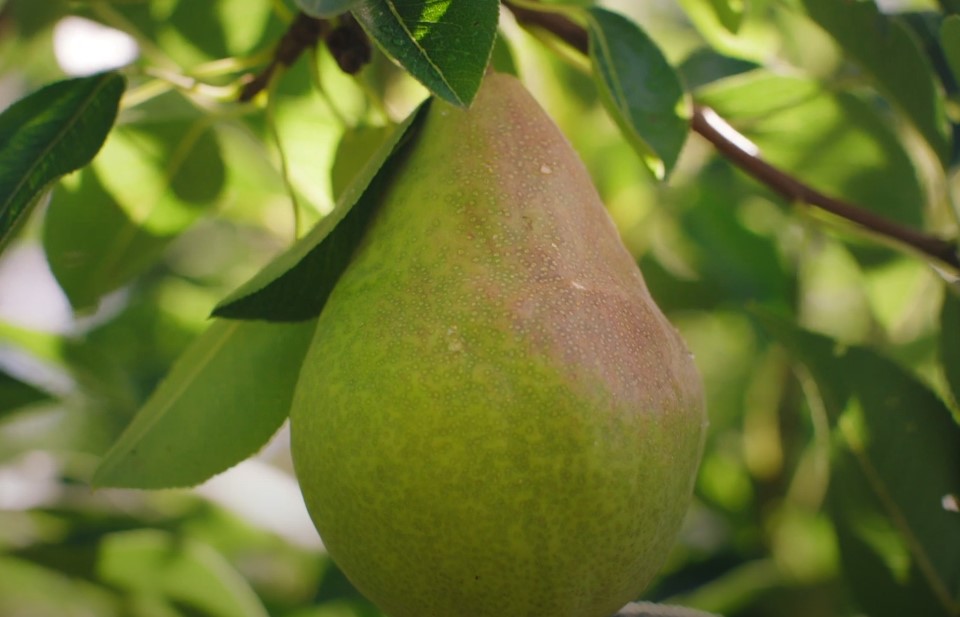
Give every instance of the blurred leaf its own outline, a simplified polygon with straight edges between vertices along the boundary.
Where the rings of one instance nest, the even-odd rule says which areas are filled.
[[[689,89],[695,90],[714,81],[753,70],[759,66],[755,63],[722,55],[707,47],[703,47],[696,50],[686,57],[678,68],[684,82]]]
[[[811,372],[842,451],[833,472],[840,486],[832,490],[842,498],[833,502],[838,517],[862,538],[885,533],[893,554],[864,570],[853,566],[863,553],[843,554],[847,576],[866,608],[877,591],[875,578],[882,567],[889,586],[883,592],[902,606],[912,606],[918,584],[938,608],[938,614],[955,615],[960,609],[960,518],[944,506],[944,498],[960,493],[960,429],[945,404],[926,386],[892,362],[867,349],[855,347],[846,348],[825,337],[801,330],[769,313],[756,312],[757,322]],[[869,500],[850,498],[849,483],[858,484],[868,489]],[[911,614],[929,614],[918,608]]]
[[[782,23],[775,24],[770,18],[774,3],[768,0],[677,0],[686,16],[713,49],[725,55],[761,63],[775,54],[781,53]]]
[[[943,163],[948,162],[951,151],[951,135],[941,95],[936,86],[932,66],[905,25],[898,20],[882,14],[872,0],[847,1],[827,0],[803,0],[809,15],[834,38],[845,51],[868,73],[873,77],[882,93],[897,105],[914,125]]]
[[[473,0],[469,2],[459,2],[452,0],[416,0],[404,2],[393,0],[365,0],[353,12],[358,21],[373,39],[433,93],[454,104],[465,107],[470,104],[477,92],[489,60],[496,35],[500,3],[496,0]]]
[[[831,481],[828,503],[841,552],[844,572],[862,607],[871,617],[900,617],[904,615],[922,615],[926,617],[953,617],[937,600],[911,556],[907,540],[898,530],[892,519],[877,515],[885,509],[879,495],[871,489],[871,477],[864,472],[855,455],[848,450],[840,449],[835,454],[831,467]]]
[[[898,138],[872,107],[852,94],[830,92],[814,81],[776,75],[760,70],[715,82],[697,92],[698,101],[713,108],[719,115],[756,144],[765,159],[825,193],[857,203],[904,223],[919,226],[922,218],[923,194],[915,169]]]
[[[513,52],[508,41],[501,31],[498,34],[495,41],[490,62],[492,69],[498,72],[510,74],[516,76],[520,75],[519,74]]]
[[[51,84],[15,103],[0,115],[0,251],[45,189],[56,179],[89,163],[100,149],[116,118],[120,98],[125,89],[125,79],[117,73],[105,73],[88,77],[66,80]]]
[[[296,0],[297,6],[305,13],[313,17],[320,18],[330,18],[349,10],[363,0]]]
[[[219,143],[204,120],[193,122],[175,122],[123,127],[114,131],[94,165],[64,183],[54,194],[45,222],[44,246],[52,271],[74,307],[79,310],[95,307],[102,296],[122,286],[153,265],[169,242],[193,223],[218,196],[225,182],[225,171]]]
[[[361,173],[368,162],[395,131],[393,126],[361,126],[345,130],[337,147],[331,171],[331,184],[334,200],[338,202],[355,178]]]
[[[587,11],[590,40],[590,56],[599,93],[608,111],[621,129],[624,135],[658,179],[665,179],[675,164],[687,136],[690,113],[689,104],[678,76],[655,43],[635,24],[621,15],[599,8],[592,8]]]
[[[8,0],[5,10],[9,11],[15,24],[18,35],[27,38],[35,36],[50,26],[70,11],[68,0],[46,0],[40,3],[33,0]]]
[[[379,202],[379,198],[396,159],[403,156],[402,147],[413,135],[427,107],[426,103],[409,115],[382,144],[380,150],[367,161],[363,169],[345,191],[336,208],[303,237],[220,303],[213,312],[214,316],[241,319],[263,319],[273,321],[296,321],[313,318],[318,315],[337,281],[349,262],[354,249],[361,240],[365,229]]]
[[[960,297],[948,290],[945,294],[940,319],[940,353],[944,372],[955,402],[960,404]]]
[[[311,340],[315,321],[306,321],[295,325],[217,320],[184,353],[121,437],[103,459],[93,478],[94,485],[145,488],[159,488],[195,485],[252,455],[267,442],[287,416],[303,357]]]
[[[744,19],[746,6],[751,0],[680,0],[687,13],[707,13],[730,34],[735,34],[739,31]]]
[[[120,604],[114,594],[101,587],[63,575],[55,571],[0,553],[0,614],[12,617],[115,617],[121,617]]]
[[[960,83],[960,15],[952,15],[943,20],[940,33],[943,52],[952,71],[955,81]]]
[[[115,533],[107,536],[101,544],[98,573],[103,581],[138,594],[162,597],[198,610],[211,617],[267,617],[267,612],[250,586],[222,556],[208,546],[197,541],[172,535],[162,531],[148,529]]]
[[[49,394],[0,370],[0,419],[2,419],[5,415],[22,407],[51,399]]]

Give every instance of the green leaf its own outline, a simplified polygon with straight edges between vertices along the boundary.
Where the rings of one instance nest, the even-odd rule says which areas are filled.
[[[515,76],[519,76],[517,65],[511,47],[503,33],[498,31],[491,57],[491,67],[497,72],[510,74]]]
[[[469,2],[450,0],[365,0],[353,12],[358,21],[375,41],[433,93],[456,105],[467,107],[476,94],[488,63],[495,40],[499,13],[499,2],[495,0],[473,0]]]
[[[280,324],[216,320],[184,353],[111,450],[106,454],[93,478],[94,485],[142,488],[163,488],[195,485],[245,459],[261,448],[287,417],[302,360],[312,337],[315,322],[307,321],[296,324]]]
[[[347,266],[379,202],[379,196],[389,177],[395,160],[402,156],[402,147],[413,135],[426,109],[426,103],[412,113],[394,131],[345,191],[336,208],[303,237],[220,303],[213,312],[214,316],[239,319],[261,319],[273,321],[296,321],[313,318],[319,314],[335,284]]]
[[[0,115],[0,251],[44,190],[56,179],[89,163],[101,148],[116,119],[120,98],[125,89],[125,79],[117,73],[107,73],[62,81],[51,84],[15,103]]]
[[[910,606],[918,585],[945,616],[960,613],[960,521],[945,503],[960,490],[960,427],[954,421],[948,408],[929,388],[891,361],[865,348],[839,346],[834,340],[802,330],[769,314],[758,312],[757,320],[764,329],[784,345],[794,358],[807,367],[815,382],[841,452],[832,478],[843,488],[855,483],[864,486],[870,499],[848,499],[849,490],[837,489],[844,498],[835,502],[837,514],[863,538],[884,533],[879,554],[887,553],[881,564],[874,563],[869,571],[886,568],[886,579],[892,587],[883,593],[899,597],[900,605]],[[860,580],[857,568],[847,568],[847,574],[865,607],[876,590],[869,580]],[[853,564],[864,554],[856,549],[851,557]],[[913,614],[929,614],[918,608]]]
[[[675,164],[687,136],[690,113],[690,105],[677,74],[657,46],[637,25],[620,15],[600,8],[592,8],[587,11],[590,40],[590,56],[598,89],[606,108],[631,144],[658,179],[665,179]]]
[[[960,15],[951,15],[942,22],[940,33],[942,49],[952,72],[956,82],[960,83]]]
[[[953,617],[938,602],[917,566],[916,561],[910,559],[909,546],[890,518],[877,515],[885,506],[876,493],[871,490],[871,478],[864,473],[855,455],[848,450],[838,449],[831,464],[831,481],[828,498],[828,510],[833,521],[846,578],[863,609],[872,617],[900,617],[904,615],[923,615],[927,617]]]
[[[902,110],[945,165],[951,153],[951,135],[941,94],[937,88],[932,65],[908,29],[901,21],[882,14],[872,0],[843,1],[831,0],[803,0],[809,15],[836,40],[841,47],[874,79],[879,90]]]
[[[848,93],[830,92],[816,81],[772,74],[763,69],[714,82],[696,93],[697,101],[710,107],[757,146],[764,159],[803,180],[824,193],[854,202],[909,225],[921,225],[924,198],[916,171],[900,140],[871,105]]]
[[[339,201],[354,180],[363,170],[368,161],[377,154],[380,148],[395,131],[395,127],[385,126],[362,126],[345,130],[336,149],[330,173],[332,193],[335,201]]]
[[[945,295],[940,318],[941,322],[940,337],[940,353],[944,372],[955,402],[960,404],[960,297],[948,290]]]
[[[192,539],[180,537],[161,530],[145,529],[115,533],[105,537],[100,548],[100,556],[97,569],[99,577],[105,582],[140,595],[166,598],[191,607],[210,617],[267,617],[268,613],[249,584],[229,563],[225,558],[208,545]]]
[[[49,394],[0,370],[0,419],[2,419],[5,415],[22,407],[51,399]]]
[[[110,136],[96,162],[75,177],[68,178],[54,193],[45,221],[44,246],[52,271],[74,307],[79,310],[95,307],[102,296],[126,284],[154,264],[168,243],[199,218],[218,197],[225,181],[225,170],[218,140],[203,119],[194,122],[180,121],[120,127]]]

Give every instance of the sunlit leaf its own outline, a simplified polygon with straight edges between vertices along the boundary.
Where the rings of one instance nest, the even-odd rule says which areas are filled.
[[[367,161],[365,166],[345,191],[335,210],[324,218],[307,234],[220,303],[214,311],[215,316],[243,319],[264,319],[274,321],[297,321],[317,316],[337,281],[348,264],[353,251],[360,241],[367,224],[379,202],[379,195],[386,178],[390,174],[392,158],[401,156],[402,145],[415,129],[418,119],[423,117],[424,105],[408,117],[382,145],[379,151]]]
[[[115,121],[120,98],[125,89],[125,79],[117,73],[106,73],[51,84],[12,105],[0,115],[0,250],[26,216],[42,192],[56,179],[89,163],[100,149]]]
[[[280,426],[288,414],[301,363],[312,336],[315,323],[279,324],[217,320],[184,353],[111,450],[106,454],[93,478],[95,485],[146,488],[159,488],[195,485],[254,454]]]
[[[160,530],[145,529],[115,533],[105,537],[101,544],[97,572],[102,581],[137,594],[165,598],[187,605],[211,617],[267,617],[268,613],[249,584],[224,558],[211,547],[195,540],[175,536]]]
[[[863,579],[857,568],[847,568],[847,576],[865,606],[872,605],[871,598],[880,569],[887,584],[884,597],[897,597],[899,606],[917,605],[917,614],[926,614],[921,606],[937,606],[936,614],[953,615],[960,611],[960,521],[946,502],[960,490],[960,427],[955,423],[947,406],[926,386],[892,362],[865,348],[842,347],[828,338],[797,329],[793,325],[765,313],[757,313],[758,323],[784,346],[812,375],[841,450],[834,471],[841,499],[833,501],[838,515],[861,542],[872,539],[880,564],[875,561]],[[852,482],[865,488],[864,499],[855,499],[844,487]],[[858,563],[865,553],[856,549],[853,555],[845,554],[846,564]],[[915,603],[918,587],[930,601]]]
[[[900,108],[921,134],[943,163],[948,162],[951,149],[951,137],[941,93],[937,88],[931,64],[908,29],[903,23],[880,12],[873,0],[844,1],[830,0],[803,0],[808,12],[875,81],[881,92]]]
[[[709,106],[757,146],[762,157],[827,194],[849,200],[910,225],[919,225],[922,217],[923,195],[916,171],[900,140],[872,106],[851,94],[828,91],[815,81],[778,75],[759,70],[715,82],[699,90],[696,95],[698,101]]]
[[[677,74],[654,42],[635,24],[621,15],[599,8],[587,10],[590,38],[590,56],[598,89],[606,107],[624,134],[657,178],[663,179],[675,164],[686,138],[690,113],[689,103]]]
[[[450,0],[416,0],[401,2],[394,0],[365,0],[352,11],[358,21],[379,45],[436,95],[456,105],[467,106],[476,95],[490,57],[496,35],[499,7],[498,0],[473,0],[469,2]]]
[[[193,223],[218,196],[226,177],[218,140],[203,122],[163,122],[155,124],[123,127],[112,134],[94,165],[64,182],[55,192],[45,221],[44,246],[52,271],[75,309],[87,309],[96,306],[102,296],[122,286],[152,265],[169,242]]]

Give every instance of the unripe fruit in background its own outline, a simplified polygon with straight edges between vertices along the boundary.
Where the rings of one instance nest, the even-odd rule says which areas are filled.
[[[621,242],[584,167],[559,130],[514,77],[489,74],[470,111],[434,101],[421,130],[394,174],[361,246],[327,302],[303,366],[291,414],[293,459],[307,506],[331,556],[359,589],[392,617],[605,617],[638,596],[664,561],[689,503],[706,427],[701,381],[685,345],[650,297],[636,263]]]

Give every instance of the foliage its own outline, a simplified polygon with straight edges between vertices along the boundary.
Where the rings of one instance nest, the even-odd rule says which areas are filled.
[[[956,238],[960,210],[951,197],[960,176],[960,9],[953,1],[679,0],[675,3],[459,0],[252,0],[248,2],[5,0],[0,6],[0,139],[0,615],[377,615],[318,548],[293,484],[283,431],[250,461],[282,423],[314,320],[364,232],[379,187],[415,132],[429,93],[468,106],[488,65],[519,74],[579,150],[657,301],[688,340],[705,380],[712,426],[694,504],[666,569],[644,599],[727,615],[960,616],[960,258]],[[117,65],[78,69],[76,62],[106,40],[121,40],[137,54]],[[196,485],[237,465],[194,490],[138,492],[89,486],[156,488]],[[93,26],[110,28],[70,47],[71,37]]]

